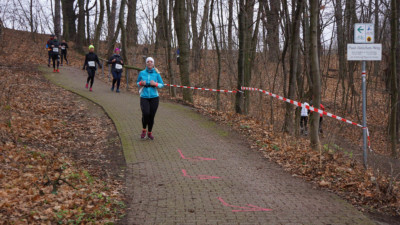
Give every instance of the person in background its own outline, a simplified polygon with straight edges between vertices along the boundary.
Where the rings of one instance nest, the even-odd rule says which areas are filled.
[[[57,38],[57,36],[55,36],[54,35],[53,40],[50,41],[49,46],[51,49],[51,55],[53,63],[53,72],[59,72],[59,63],[60,44]],[[57,63],[57,70],[56,67],[56,61]]]
[[[176,55],[177,59],[177,65],[180,65],[180,49],[178,48],[176,52],[177,56]]]
[[[68,45],[65,40],[63,40],[60,46],[61,50],[61,66],[63,66],[63,60],[64,58],[68,66],[67,53],[67,49],[69,48]]]
[[[85,57],[85,61],[83,67],[83,71],[86,67],[87,73],[88,71],[88,76],[86,84],[86,86],[84,87],[88,88],[90,81],[90,91],[92,91],[92,87],[94,82],[95,73],[97,69],[97,65],[101,68],[103,68],[102,67],[99,60],[97,55],[94,52],[94,47],[95,46],[91,45],[89,47],[89,52]]]
[[[307,126],[309,111],[309,110],[305,107],[310,105],[306,102],[305,103],[304,101],[303,106],[301,109],[300,128],[301,126],[301,134],[308,135],[308,131]]]
[[[111,91],[114,91],[115,84],[117,84],[116,91],[118,93],[120,92],[119,87],[120,89],[120,83],[123,69],[123,65],[124,65],[122,57],[120,55],[120,51],[122,51],[118,48],[114,48],[116,49],[114,50],[115,54],[109,58],[108,62],[106,63],[111,64],[112,64],[111,73],[112,71],[113,79],[112,84]]]
[[[142,122],[143,128],[141,136],[141,139],[143,139],[147,136],[150,140],[154,140],[154,135],[153,137],[152,131],[154,123],[154,119],[158,108],[159,103],[159,99],[158,88],[162,88],[164,85],[163,81],[159,73],[154,67],[154,59],[149,56],[146,60],[146,66],[145,70],[141,71],[138,76],[137,80],[137,84],[140,88],[140,104],[142,112]]]
[[[322,126],[323,116],[323,115],[324,114],[320,113],[320,117],[319,128],[319,133],[323,134]],[[324,111],[325,111],[325,107],[321,104],[320,105],[320,109]]]
[[[48,52],[48,67],[50,67],[51,58],[52,58],[50,43],[53,39],[54,37],[53,33],[51,36],[50,34],[50,37],[46,44],[46,48]]]

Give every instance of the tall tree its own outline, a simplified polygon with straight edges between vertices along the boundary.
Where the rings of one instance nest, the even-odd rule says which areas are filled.
[[[260,18],[260,14],[261,10],[258,11],[257,19],[255,25],[253,20],[254,12],[255,0],[246,0],[244,7],[244,24],[243,31],[244,33],[242,37],[244,41],[243,46],[243,85],[248,87],[251,83],[253,65],[255,57],[256,46],[258,34],[258,29]],[[246,90],[243,108],[243,113],[247,114],[250,109],[250,92]]]
[[[200,67],[201,59],[201,48],[207,22],[209,12],[209,6],[210,0],[206,0],[205,3],[203,11],[203,16],[201,22],[200,32],[199,33],[197,27],[198,5],[198,1],[196,0],[188,0],[193,2],[192,7],[190,7],[191,17],[192,32],[193,40],[193,49],[192,51],[193,55],[192,60],[193,58],[193,70],[197,72]]]
[[[128,47],[136,46],[138,43],[138,28],[136,16],[137,6],[137,0],[128,0],[128,13],[126,26],[127,34],[127,41]]]
[[[85,10],[84,8],[85,4],[85,0],[78,0],[78,9],[79,7],[78,16],[78,32],[76,38],[76,43],[75,47],[77,51],[82,52],[83,52],[83,47],[85,40]]]
[[[228,0],[228,18],[228,49],[230,52],[233,48],[233,39],[232,35],[233,21],[233,0]]]
[[[164,20],[163,14],[165,5],[163,4],[162,0],[159,0],[158,5],[158,13],[155,19],[156,25],[156,40],[154,52],[157,54],[159,47],[165,47],[165,32],[164,30],[168,28],[164,26],[163,18]]]
[[[344,26],[342,1],[340,0],[336,0],[336,4],[334,1],[335,7],[335,18],[337,33],[336,38],[337,36],[338,49],[339,71],[339,77],[338,82],[342,83],[341,84],[343,97],[344,97],[346,92],[345,81],[345,75],[347,72],[345,53],[345,49],[346,47],[345,43],[346,39]]]
[[[245,4],[244,0],[239,0],[239,4],[238,25],[238,37],[239,41],[238,60],[238,70],[237,89],[240,90],[244,83],[244,57],[245,39],[244,41],[246,29],[245,24]],[[244,97],[242,93],[241,92],[237,92],[235,98],[235,109],[236,113],[238,113],[243,114],[244,112]]]
[[[74,4],[75,0],[61,0],[62,4],[63,22],[63,37],[66,41],[75,40],[76,34],[76,27],[75,23],[77,18],[75,12],[74,8]]]
[[[297,79],[296,78],[298,71],[299,52],[300,38],[300,23],[304,0],[298,0],[295,12],[293,15],[292,24],[291,35],[290,42],[291,40],[290,67],[289,86],[288,99],[295,99]],[[289,133],[293,131],[293,107],[291,103],[286,103],[286,110],[284,124],[283,128],[284,132]]]
[[[391,145],[392,156],[396,158],[398,157],[397,142],[397,131],[396,127],[397,123],[398,96],[398,82],[396,62],[397,60],[396,55],[397,51],[398,37],[398,26],[397,5],[397,0],[391,0],[391,41],[390,60],[391,82],[391,108],[389,124],[390,139]]]
[[[127,34],[124,20],[125,14],[125,9],[126,1],[128,0],[122,0],[121,2],[119,16],[118,27],[120,28],[121,32],[121,37],[122,51],[121,51],[123,59],[125,62],[129,62],[128,56],[127,53]],[[129,72],[126,68],[125,73],[126,80],[127,88],[128,89],[129,87]]]
[[[100,38],[102,27],[104,20],[104,15],[105,9],[104,4],[104,0],[99,0],[100,2],[100,12],[98,24],[97,24],[95,32],[94,43],[96,51],[96,53],[98,49],[99,51],[100,44],[99,46],[100,40]]]
[[[188,26],[189,21],[187,18],[187,11],[186,4],[185,0],[176,0],[174,8],[174,18],[175,26],[178,42],[178,47],[180,50],[180,62],[179,66],[180,70],[180,76],[182,85],[190,86],[189,60],[190,55],[189,46],[188,35],[189,31]],[[193,101],[191,89],[183,89],[183,98],[185,101],[193,103]]]
[[[115,28],[116,14],[117,2],[116,0],[112,0],[111,12],[109,13],[108,20],[108,34],[107,41],[108,39],[107,48],[107,56],[109,56],[111,55],[113,51],[116,38],[117,37],[114,37],[119,35],[116,35]],[[105,0],[107,1],[109,0]]]
[[[166,50],[165,48],[167,64],[169,81],[170,83],[175,84],[175,78],[174,73],[172,69],[172,59],[171,50],[172,52],[171,43],[171,33],[170,29],[172,20],[171,22],[168,17],[168,0],[161,0],[160,4],[164,5],[160,8],[162,8],[163,26],[167,29],[164,29],[164,38],[166,42]],[[172,87],[170,87],[170,93],[172,97],[176,97],[176,88]]]
[[[280,16],[279,16],[281,1],[279,0],[271,0],[269,1],[270,3],[268,8],[268,4],[264,4],[267,16],[267,41],[269,52],[269,60],[274,61],[276,62],[278,59],[277,55],[279,55],[279,27],[280,19],[279,21]]]
[[[213,17],[214,1],[216,0],[211,0],[211,6],[209,19],[212,27],[213,36],[216,50],[217,54],[218,61],[217,80],[217,90],[221,89],[220,88],[221,67],[221,55],[217,37],[215,25],[213,21]],[[216,96],[217,102],[217,110],[221,109],[220,108],[220,92],[217,92],[217,98]]]
[[[313,102],[314,107],[319,108],[321,101],[321,90],[320,71],[319,66],[318,43],[318,30],[319,8],[319,0],[310,0],[310,52],[311,74],[313,86],[312,90]],[[320,115],[314,111],[311,116],[310,131],[310,135],[311,145],[312,149],[320,151],[319,128],[319,119]]]
[[[61,3],[60,0],[55,0],[55,9],[54,26],[54,30],[56,35],[60,38],[61,32],[61,6],[60,8]]]

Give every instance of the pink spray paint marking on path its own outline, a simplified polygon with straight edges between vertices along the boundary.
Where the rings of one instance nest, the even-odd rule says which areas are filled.
[[[202,180],[213,179],[219,179],[220,177],[206,175],[202,175],[192,176],[188,175],[186,170],[182,169],[183,176],[186,177],[196,179]]]
[[[183,155],[182,151],[178,149],[178,151],[182,159],[184,159],[192,161],[208,161],[217,160],[213,158],[195,157],[193,158],[188,158]]]
[[[218,197],[218,200],[225,206],[233,208],[238,208],[231,211],[234,212],[248,212],[265,211],[271,211],[272,209],[263,208],[249,204],[246,205],[249,207],[243,207],[232,205],[231,205],[227,203],[220,197]]]

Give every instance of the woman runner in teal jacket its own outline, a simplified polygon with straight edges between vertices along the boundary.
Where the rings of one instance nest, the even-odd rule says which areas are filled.
[[[163,88],[164,84],[160,75],[154,67],[154,59],[149,56],[146,60],[146,69],[140,72],[137,79],[137,84],[140,88],[140,104],[142,112],[142,122],[143,128],[141,136],[142,140],[147,136],[149,139],[154,140],[154,136],[152,134],[152,127],[153,129],[155,115],[159,104],[159,99],[158,88]]]

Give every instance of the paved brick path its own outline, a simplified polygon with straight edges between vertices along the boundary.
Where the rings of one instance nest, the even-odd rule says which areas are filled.
[[[141,141],[139,137],[141,130],[141,115],[138,96],[123,92],[119,94],[110,92],[108,85],[96,79],[93,92],[89,92],[84,88],[86,72],[72,68],[62,68],[60,74],[47,73],[48,79],[101,105],[114,122],[120,135],[128,167],[127,180],[127,188],[130,204],[125,223],[130,224],[325,224],[374,224],[353,207],[335,195],[324,191],[312,189],[312,185],[291,176],[276,165],[263,158],[260,153],[250,149],[241,138],[194,112],[190,108],[175,104],[161,103],[157,115],[154,129],[155,141]],[[217,160],[201,160],[195,157],[211,158]],[[183,159],[179,151],[188,159]],[[232,210],[243,210],[238,212]]]

